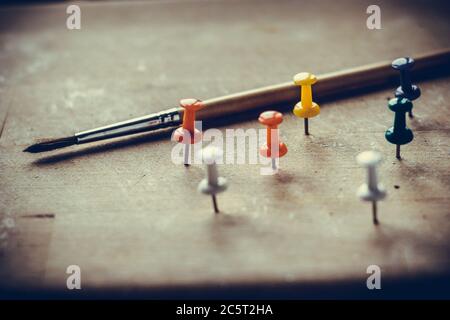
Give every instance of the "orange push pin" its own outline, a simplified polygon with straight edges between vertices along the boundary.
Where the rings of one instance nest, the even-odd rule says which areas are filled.
[[[261,113],[258,119],[259,122],[267,126],[267,145],[262,146],[260,150],[260,154],[265,157],[272,159],[272,169],[277,171],[276,159],[284,156],[288,152],[287,148],[285,144],[279,141],[279,133],[278,126],[283,120],[282,113],[275,111],[268,111]]]
[[[305,135],[309,135],[308,119],[317,116],[320,112],[320,107],[316,103],[312,101],[312,85],[316,83],[317,79],[315,75],[305,72],[299,73],[294,76],[294,83],[299,86],[301,86],[301,101],[296,104],[293,110],[293,112],[297,117],[304,118]]]
[[[190,145],[198,142],[201,138],[201,132],[195,128],[195,112],[202,108],[203,108],[204,104],[201,100],[189,98],[190,99],[182,99],[180,102],[180,106],[184,108],[184,112],[182,126],[177,129],[173,132],[172,139],[177,142],[185,144],[184,157],[184,163],[186,166],[189,165],[189,158]]]

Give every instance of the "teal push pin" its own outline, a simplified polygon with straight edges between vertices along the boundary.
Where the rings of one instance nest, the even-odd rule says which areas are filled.
[[[413,106],[411,101],[406,98],[394,98],[388,101],[388,105],[389,109],[395,112],[394,123],[393,127],[389,128],[385,133],[385,137],[387,141],[391,143],[396,145],[396,158],[401,160],[400,151],[400,146],[406,144],[410,143],[413,139],[413,131],[406,127],[406,113],[411,111]]]

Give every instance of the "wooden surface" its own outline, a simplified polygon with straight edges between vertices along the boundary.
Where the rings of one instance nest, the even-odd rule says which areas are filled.
[[[392,125],[393,113],[385,106],[394,88],[323,103],[320,116],[310,121],[311,137],[302,136],[303,123],[284,106],[285,120],[279,129],[289,151],[281,162],[282,170],[277,176],[260,176],[260,165],[223,165],[218,169],[229,181],[230,189],[217,197],[223,214],[213,216],[210,198],[196,192],[197,184],[204,176],[204,169],[197,164],[187,169],[171,162],[172,141],[142,136],[137,139],[75,147],[46,154],[26,154],[21,151],[36,138],[65,135],[175,106],[181,97],[195,97],[204,99],[290,80],[295,73],[306,70],[318,74],[450,46],[448,16],[450,12],[444,2],[381,1],[383,30],[368,30],[365,26],[367,1],[270,2],[266,1],[172,1],[124,3],[82,3],[82,31],[70,31],[65,28],[65,4],[0,9],[0,168],[0,237],[0,285],[22,290],[50,288],[65,291],[67,265],[80,265],[84,292],[99,288],[146,289],[207,285],[284,284],[353,280],[365,285],[367,266],[379,264],[385,277],[433,275],[448,271],[450,264],[450,124],[450,76],[420,83],[422,95],[414,105],[416,118],[408,123],[416,135],[412,143],[402,148],[403,161],[394,160],[395,147],[384,140],[384,131]],[[354,192],[365,179],[365,171],[356,164],[355,155],[366,149],[378,149],[386,158],[379,171],[389,197],[379,205],[381,226],[371,225],[370,205],[359,201]],[[218,128],[262,128],[256,120],[222,125]]]

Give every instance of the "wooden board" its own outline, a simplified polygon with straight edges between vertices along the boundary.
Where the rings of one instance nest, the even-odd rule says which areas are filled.
[[[166,138],[141,137],[56,151],[49,154],[25,154],[21,150],[38,137],[69,135],[79,131],[175,106],[180,98],[193,96],[203,99],[286,81],[298,72],[307,70],[318,74],[449,46],[448,6],[443,2],[382,1],[382,30],[368,30],[365,26],[367,4],[359,1],[276,2],[260,1],[175,1],[167,2],[140,2],[82,3],[82,30],[70,31],[65,28],[66,4],[0,8],[0,119],[3,123],[0,141],[0,217],[3,221],[0,260],[0,285],[20,291],[54,289],[66,294],[66,267],[80,265],[84,295],[92,290],[153,290],[178,287],[264,285],[294,285],[353,280],[365,287],[366,269],[371,263],[381,266],[384,277],[395,279],[446,273],[450,265],[450,170],[449,77],[419,83],[423,94],[415,104],[415,119],[408,122],[415,134],[414,141],[402,149],[404,161],[394,159],[395,148],[384,140],[384,132],[392,123],[394,114],[386,108],[387,98],[393,96],[393,88],[321,104],[322,114],[310,121],[311,137],[302,136],[303,122],[291,114],[289,106],[279,106],[287,111],[280,130],[289,152],[281,161],[282,170],[277,176],[260,176],[260,165],[222,165],[219,172],[229,180],[230,189],[218,197],[221,215],[213,216],[210,198],[196,192],[205,171],[199,164],[186,168],[172,164],[170,156],[174,144]],[[356,164],[355,155],[366,149],[378,149],[386,158],[380,169],[380,178],[388,190],[388,198],[379,205],[381,226],[372,226],[369,205],[356,199],[356,189],[365,179],[365,171]],[[262,128],[256,120],[221,124],[219,130]]]

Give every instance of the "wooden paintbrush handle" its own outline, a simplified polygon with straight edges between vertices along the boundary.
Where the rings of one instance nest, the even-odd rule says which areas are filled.
[[[266,107],[276,107],[285,104],[298,102],[299,98],[299,88],[292,81],[280,84],[261,88],[224,96],[204,101],[205,107],[197,112],[197,118],[201,120],[213,118],[217,118],[233,114]],[[317,76],[318,81],[314,88],[314,93],[315,99],[319,101],[336,95],[340,95],[366,89],[379,87],[393,83],[398,82],[399,73],[391,67],[391,61],[384,61],[377,63],[325,74]],[[445,49],[424,54],[414,57],[416,63],[413,72],[415,80],[419,79],[425,75],[430,71],[450,66],[450,49]],[[293,75],[297,72],[293,70]]]

